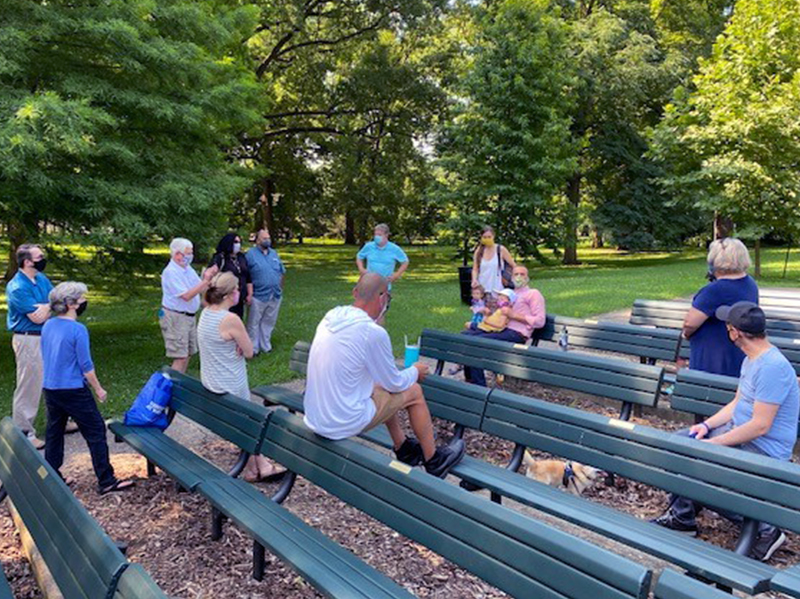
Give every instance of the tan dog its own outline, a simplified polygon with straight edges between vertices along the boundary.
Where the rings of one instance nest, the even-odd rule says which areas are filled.
[[[523,461],[527,468],[526,476],[551,486],[564,488],[574,495],[581,495],[601,474],[600,470],[574,462],[566,462],[559,460],[535,460],[526,450]]]

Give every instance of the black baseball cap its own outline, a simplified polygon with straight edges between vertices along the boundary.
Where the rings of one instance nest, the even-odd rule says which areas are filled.
[[[729,306],[721,306],[716,310],[715,315],[719,320],[726,322],[735,328],[744,332],[754,334],[760,334],[765,332],[766,326],[766,318],[763,310],[756,303],[745,301],[741,301]]]

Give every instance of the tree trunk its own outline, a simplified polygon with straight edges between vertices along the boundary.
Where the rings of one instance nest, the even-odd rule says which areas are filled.
[[[571,177],[568,183],[567,192],[567,213],[565,225],[565,241],[564,254],[562,263],[566,265],[573,265],[578,264],[577,251],[578,208],[580,200],[580,188],[582,176],[577,173]]]
[[[263,183],[263,193],[260,199],[262,207],[262,226],[268,230],[271,236],[276,236],[277,232],[275,226],[273,203],[273,195],[275,192],[274,182],[270,179],[265,179]]]
[[[345,237],[344,242],[348,245],[355,245],[356,241],[355,220],[351,211],[349,209],[345,215]]]
[[[757,239],[755,242],[755,267],[754,274],[755,278],[761,278],[761,239]]]
[[[714,240],[730,237],[733,232],[734,224],[731,218],[721,215],[717,211],[714,214],[713,232],[714,236]]]
[[[31,236],[31,231],[23,222],[15,220],[10,220],[7,224],[7,234],[9,242],[8,259],[6,270],[4,274],[4,281],[7,282],[15,275],[18,269],[16,258],[16,252],[18,247],[24,243],[32,241]]]

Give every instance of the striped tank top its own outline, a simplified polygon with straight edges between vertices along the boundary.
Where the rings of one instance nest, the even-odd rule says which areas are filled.
[[[235,340],[226,340],[221,337],[219,330],[222,320],[231,313],[227,311],[204,309],[201,314],[197,330],[200,361],[201,380],[204,387],[215,393],[229,393],[249,401],[250,397],[245,358],[236,352],[237,345]]]

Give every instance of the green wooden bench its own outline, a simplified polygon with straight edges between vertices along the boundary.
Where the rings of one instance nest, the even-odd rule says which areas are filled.
[[[534,342],[545,341],[558,343],[564,331],[567,330],[568,348],[580,348],[604,351],[639,357],[642,362],[654,364],[658,360],[674,363],[681,340],[680,333],[676,330],[645,327],[630,324],[574,318],[548,314],[545,326],[534,334]]]
[[[421,355],[438,361],[437,372],[441,372],[445,363],[449,362],[486,370],[524,380],[571,390],[619,401],[622,405],[620,417],[625,420],[629,418],[634,405],[648,406],[652,407],[656,405],[664,375],[664,369],[653,365],[638,364],[625,360],[545,349],[483,338],[425,329],[421,337]]]
[[[586,597],[618,598],[647,596],[650,577],[649,570],[626,559],[503,507],[494,504],[401,463],[356,441],[330,441],[317,436],[304,426],[299,416],[278,409],[271,417],[261,453],[278,461],[294,472],[416,542],[420,543],[512,596],[545,598]]]
[[[739,378],[724,376],[688,369],[681,369],[678,373],[675,386],[670,401],[672,409],[693,414],[697,423],[717,412],[720,408],[733,400],[738,386]],[[798,432],[800,436],[800,427]]]
[[[633,325],[648,326],[672,329],[682,329],[683,323],[686,313],[691,306],[691,302],[672,300],[646,300],[638,299],[634,301],[629,323]],[[800,338],[800,310],[793,310],[781,309],[762,305],[767,319],[767,333],[772,337],[786,337],[792,339]]]
[[[693,578],[678,573],[672,570],[665,569],[659,577],[654,593],[654,599],[730,599],[731,595],[725,592],[713,588]]]
[[[70,599],[104,599],[111,596],[120,599],[167,599],[150,577],[139,567],[128,563],[114,543],[86,511],[59,476],[33,447],[22,432],[14,426],[10,418],[5,418],[0,424],[0,478],[3,484],[3,491],[10,498],[26,527],[61,593]]]
[[[254,578],[263,580],[264,548],[268,548],[328,597],[355,597],[387,599],[407,599],[412,596],[387,578],[280,506],[251,485],[235,478],[249,455],[256,453],[261,447],[269,415],[264,407],[229,394],[215,394],[205,389],[199,381],[189,376],[166,369],[173,382],[171,408],[240,448],[243,456],[230,472],[226,473],[160,431],[150,428],[128,427],[117,422],[110,425],[111,430],[145,457],[149,464],[154,464],[176,480],[182,488],[197,492],[210,502],[216,515],[212,538],[219,539],[221,535],[220,518],[224,515],[235,521],[255,539]]]
[[[0,568],[0,599],[13,599],[13,594],[8,581],[1,566]]]
[[[800,310],[800,290],[793,289],[759,288],[759,303],[765,308],[780,310]]]
[[[782,571],[771,579],[770,590],[782,593],[791,597],[800,598],[800,566],[793,566]]]
[[[226,478],[230,475],[237,476],[242,470],[249,455],[256,453],[262,440],[266,413],[263,407],[236,396],[214,394],[205,389],[198,380],[165,367],[164,372],[172,379],[173,385],[170,407],[173,416],[177,412],[240,448],[243,452],[231,471],[226,473],[156,428],[127,426],[120,422],[112,422],[108,427],[119,440],[123,440],[146,458],[149,476],[154,474],[156,465],[174,478],[183,489],[193,491],[201,482],[215,478]]]
[[[779,349],[789,361],[796,373],[800,376],[800,339],[794,339],[786,337],[774,336],[769,336],[769,341]],[[680,357],[687,360],[689,359],[690,345],[687,341],[681,346],[680,353]]]

